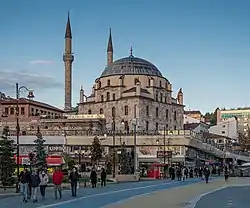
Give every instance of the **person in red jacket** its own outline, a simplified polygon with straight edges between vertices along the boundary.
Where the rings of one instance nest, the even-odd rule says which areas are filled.
[[[56,168],[55,172],[54,172],[52,177],[52,181],[54,185],[55,199],[57,199],[57,192],[59,192],[59,199],[61,199],[62,195],[62,190],[61,186],[63,181],[64,176],[62,172],[59,168]]]

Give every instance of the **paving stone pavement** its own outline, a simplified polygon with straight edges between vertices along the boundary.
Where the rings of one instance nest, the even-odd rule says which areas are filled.
[[[222,178],[211,181],[207,184],[202,181],[199,183],[192,184],[188,186],[177,187],[173,188],[163,191],[159,191],[152,193],[140,196],[108,206],[108,208],[119,208],[136,207],[151,208],[153,207],[158,208],[167,208],[165,207],[174,208],[193,208],[194,202],[198,199],[197,197],[205,193],[207,193],[219,188],[224,187],[232,186],[240,184],[250,184],[250,179],[246,178],[230,178],[228,182],[225,182],[223,178]],[[200,206],[196,208],[205,208],[207,207]],[[218,208],[216,207],[212,206],[213,208]],[[238,208],[243,208],[242,206]],[[217,207],[222,208],[224,207]],[[211,208],[211,206],[208,207]]]

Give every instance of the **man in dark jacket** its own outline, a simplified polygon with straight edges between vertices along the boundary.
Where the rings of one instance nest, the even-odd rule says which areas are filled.
[[[75,167],[74,167],[71,172],[69,176],[69,180],[71,184],[72,196],[75,197],[76,197],[77,188],[77,184],[79,180],[79,175]]]
[[[107,174],[104,168],[102,168],[101,177],[101,186],[106,186],[106,180]]]
[[[90,173],[90,178],[92,186],[92,188],[96,188],[97,180],[97,174],[95,170],[94,169],[93,167],[91,174]]]
[[[23,202],[27,203],[28,193],[28,185],[30,181],[30,174],[28,170],[27,169],[26,167],[24,170],[24,171],[21,172],[19,176],[20,186],[20,190],[23,197]]]
[[[210,171],[208,167],[207,166],[204,170],[204,174],[206,183],[208,183],[208,180],[210,175]]]
[[[39,185],[41,181],[40,180],[39,174],[34,170],[33,171],[30,177],[30,183],[32,191],[31,190],[32,196],[31,194],[33,202],[34,203],[38,202],[37,201],[37,192]]]

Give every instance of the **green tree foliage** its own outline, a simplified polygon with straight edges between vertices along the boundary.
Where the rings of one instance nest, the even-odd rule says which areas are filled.
[[[121,147],[121,174],[129,174],[130,170],[129,161],[129,156],[127,152],[125,143],[123,143]]]
[[[102,150],[100,141],[98,137],[94,137],[91,148],[91,157],[92,163],[96,164],[102,157]]]
[[[36,166],[40,169],[38,170],[42,170],[46,168],[47,168],[47,163],[46,159],[47,157],[46,148],[44,142],[45,144],[45,140],[44,140],[42,135],[39,130],[38,128],[37,139],[33,142],[35,143],[36,159]]]
[[[9,128],[7,127],[6,126],[3,130],[3,132],[0,141],[0,180],[4,186],[11,185],[13,185],[15,182],[13,178],[14,173],[16,165],[14,157],[15,148],[13,140],[10,140],[9,135]]]

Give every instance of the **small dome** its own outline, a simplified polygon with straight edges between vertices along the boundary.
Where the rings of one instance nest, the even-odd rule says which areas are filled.
[[[115,75],[140,75],[157,76],[162,77],[162,75],[160,71],[159,71],[157,67],[148,61],[141,58],[138,58],[131,55],[131,56],[119,59],[112,63],[111,65],[107,66],[101,75],[101,77],[103,77]]]

